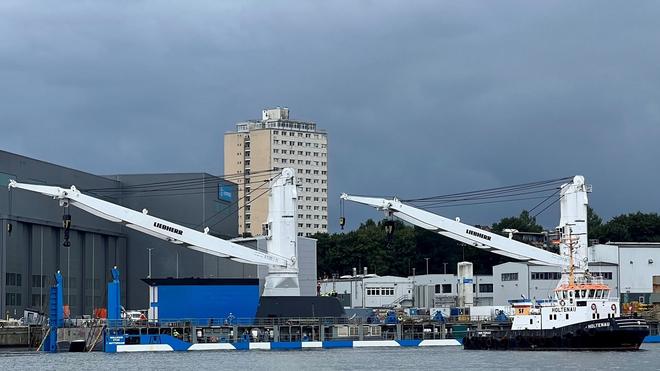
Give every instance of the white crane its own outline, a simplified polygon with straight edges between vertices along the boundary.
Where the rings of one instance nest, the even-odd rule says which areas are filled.
[[[453,220],[403,203],[396,198],[390,199],[349,195],[344,193],[340,197],[345,200],[368,205],[384,211],[387,216],[394,216],[402,220],[417,226],[437,233],[472,246],[515,259],[541,265],[566,267],[567,248],[563,243],[560,248],[561,255],[557,254],[493,233],[462,223],[459,218]],[[575,176],[572,182],[562,185],[561,194],[561,215],[559,228],[562,233],[571,234],[578,237],[577,243],[573,243],[574,253],[582,258],[576,262],[576,268],[582,270],[586,269],[587,228],[586,219],[587,192],[589,187],[585,185],[583,176]]]
[[[264,295],[299,296],[297,251],[296,240],[296,206],[297,198],[294,171],[285,167],[280,175],[271,182],[270,206],[268,219],[269,227],[267,246],[267,252],[258,251],[208,234],[208,226],[202,232],[150,215],[145,208],[140,212],[84,194],[73,186],[68,189],[58,187],[21,183],[11,180],[8,186],[10,190],[14,188],[44,194],[60,201],[60,206],[74,206],[99,217],[169,242],[187,247],[194,250],[243,263],[269,266],[269,273],[266,279]]]

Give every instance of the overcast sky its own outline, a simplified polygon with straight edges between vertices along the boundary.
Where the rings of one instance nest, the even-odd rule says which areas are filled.
[[[222,136],[240,120],[259,118],[262,107],[289,106],[292,118],[313,121],[329,132],[330,224],[335,231],[340,192],[407,197],[436,195],[581,174],[593,185],[592,205],[604,218],[637,210],[659,212],[660,208],[660,2],[623,2],[581,1],[299,1],[57,1],[0,1],[0,149],[99,174],[142,172],[208,172],[222,175]],[[473,224],[488,224],[536,204],[532,201],[442,209],[442,214]],[[381,215],[363,206],[346,206],[349,226]],[[559,213],[556,205],[538,218],[547,227],[555,227]]]

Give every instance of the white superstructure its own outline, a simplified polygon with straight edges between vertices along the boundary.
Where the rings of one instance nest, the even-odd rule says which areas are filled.
[[[570,264],[567,260],[569,256],[568,246],[565,242],[568,236],[569,228],[573,245],[573,262],[576,272],[584,272],[588,267],[588,259],[587,250],[588,246],[587,223],[587,212],[588,198],[587,193],[591,191],[591,187],[586,184],[584,177],[579,175],[574,177],[572,182],[562,185],[559,198],[560,206],[560,221],[558,227],[561,236],[560,253],[565,260],[562,266],[567,268]]]
[[[265,282],[263,296],[300,296],[300,288],[298,274],[298,259],[296,227],[297,220],[296,215],[297,193],[294,170],[290,168],[285,168],[279,177],[272,181],[269,199],[269,209],[267,222],[268,228],[267,251],[271,254],[288,259],[292,263],[285,266],[271,266]]]

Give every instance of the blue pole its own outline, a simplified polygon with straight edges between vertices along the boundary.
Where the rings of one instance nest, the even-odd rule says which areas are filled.
[[[49,316],[49,333],[43,348],[44,351],[53,353],[57,352],[57,333],[59,328],[64,326],[63,295],[63,289],[62,284],[63,280],[60,270],[55,275],[56,284],[50,288]]]
[[[120,290],[119,271],[116,265],[112,270],[113,282],[108,283],[107,298],[107,313],[108,327],[115,327],[121,325],[121,313]]]

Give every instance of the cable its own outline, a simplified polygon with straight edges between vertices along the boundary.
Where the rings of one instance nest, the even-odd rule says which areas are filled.
[[[444,200],[462,196],[464,197],[477,196],[485,196],[498,194],[502,195],[523,190],[546,187],[552,184],[565,181],[572,178],[568,177],[562,177],[549,180],[518,184],[519,185],[506,186],[480,190],[433,196],[413,199],[401,200],[404,202],[424,202]]]
[[[183,186],[192,186],[202,184],[208,181],[226,180],[257,176],[267,176],[277,170],[261,170],[259,171],[255,171],[248,174],[244,173],[236,173],[219,176],[199,177],[183,179],[171,180],[127,185],[120,187],[89,188],[83,190],[88,191],[106,192],[119,191],[138,190],[145,188],[160,186],[168,186],[172,187]]]
[[[231,216],[237,213],[247,205],[259,198],[270,191],[270,189],[266,189],[266,190],[257,196],[248,203],[246,203],[235,211],[227,215],[214,224],[209,227],[214,227]]]
[[[545,199],[529,210],[530,213],[536,209],[538,207],[544,203],[559,192],[561,191],[561,187],[554,192],[554,193],[550,195]]]
[[[535,218],[542,213],[551,206],[553,205],[562,199],[565,195],[562,195],[562,196],[556,199],[556,200],[549,204],[544,208],[532,217],[533,218]]]
[[[436,201],[437,202],[427,204],[424,206],[430,206],[439,204],[443,204],[460,201],[467,201],[474,200],[489,199],[506,198],[511,197],[531,194],[535,194],[549,191],[554,189],[554,187],[550,188],[546,188],[532,191],[524,192],[513,193],[504,195],[496,195],[473,197],[469,197]],[[413,204],[417,204],[417,202],[409,202]]]
[[[261,188],[265,185],[268,184],[278,178],[282,174],[279,174],[274,177],[270,179],[264,181],[261,185],[256,188],[252,189],[252,190],[228,205],[211,216],[207,218],[199,225],[196,227],[201,227],[208,223],[212,219],[219,215],[230,208],[234,205],[237,204],[247,196],[250,196],[252,193]],[[271,189],[269,187],[268,191]],[[214,227],[217,223],[213,225]]]
[[[539,197],[531,197],[521,198],[502,200],[488,201],[472,203],[447,204],[447,205],[428,206],[421,209],[431,209],[462,206],[478,205],[498,203],[518,201],[546,198],[544,195]]]

